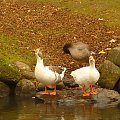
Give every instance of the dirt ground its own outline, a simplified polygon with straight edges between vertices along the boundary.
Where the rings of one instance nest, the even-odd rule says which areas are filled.
[[[96,52],[95,58],[96,60],[96,66],[99,67],[99,66],[105,59],[110,49],[114,47],[118,46],[120,37],[119,35],[119,31],[111,28],[111,29],[107,28],[104,24],[104,20],[101,20],[95,19],[89,16],[85,16],[81,14],[71,12],[69,9],[66,9],[60,8],[46,4],[34,2],[31,1],[27,2],[22,1],[20,2],[16,1],[12,2],[5,2],[0,1],[0,33],[5,34],[10,36],[14,36],[18,38],[18,47],[24,51],[29,50],[30,52],[34,49],[39,47],[42,51],[44,56],[45,64],[48,65],[56,65],[65,66],[71,70],[79,67],[83,65],[78,61],[73,60],[70,55],[68,55],[64,54],[62,49],[65,43],[79,41],[81,41],[90,45],[91,50]],[[106,54],[100,54],[98,53],[104,49],[105,53]],[[34,62],[33,65],[35,64]]]

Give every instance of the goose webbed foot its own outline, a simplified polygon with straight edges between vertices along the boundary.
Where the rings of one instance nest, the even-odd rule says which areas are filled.
[[[54,91],[49,94],[54,96],[55,94],[56,96],[56,91]]]
[[[84,91],[83,96],[90,96],[90,93],[89,92],[85,92]]]
[[[94,95],[98,93],[95,91],[89,91],[91,92],[89,93]]]
[[[90,85],[90,94],[94,94],[93,95],[97,94],[97,91],[93,91],[93,85]]]
[[[50,93],[47,91],[40,91],[42,92],[38,92],[38,94],[47,95]]]
[[[54,86],[54,91],[49,94],[55,96],[56,94],[56,83]]]
[[[49,93],[46,86],[45,87],[45,91],[38,92],[38,94],[46,95],[50,94]]]

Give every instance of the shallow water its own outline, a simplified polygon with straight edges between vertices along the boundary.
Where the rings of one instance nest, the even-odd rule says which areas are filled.
[[[119,120],[120,118],[120,108],[116,107],[104,108],[98,108],[98,107],[94,105],[90,105],[78,104],[77,105],[71,104],[59,104],[51,103],[53,104],[37,103],[36,104],[35,99],[29,98],[16,98],[11,97],[7,98],[1,98],[0,101],[0,120]]]

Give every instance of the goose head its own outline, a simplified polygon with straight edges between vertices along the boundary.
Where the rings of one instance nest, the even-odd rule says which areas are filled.
[[[92,55],[91,57],[90,55],[89,59],[89,63],[91,67],[95,67],[95,60]]]
[[[40,48],[38,48],[35,50],[35,54],[37,58],[37,59],[41,59],[42,61],[43,57],[42,52],[41,53]]]
[[[66,43],[63,48],[64,53],[69,54],[70,54],[69,48],[73,47],[72,46],[72,44],[70,43]]]

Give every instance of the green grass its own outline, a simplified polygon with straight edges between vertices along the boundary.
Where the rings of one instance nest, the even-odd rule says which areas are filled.
[[[71,11],[80,13],[81,14],[92,16],[98,19],[99,18],[103,18],[103,21],[104,19],[106,25],[109,27],[113,27],[120,26],[120,0],[36,0],[43,3],[47,3],[55,5],[59,7],[66,8],[70,9]]]
[[[18,68],[15,66],[15,62],[18,61],[20,61],[30,65],[31,63],[32,65],[33,58],[30,50],[26,50],[22,48],[22,50],[19,46],[19,39],[18,41],[17,37],[13,36],[8,36],[4,34],[0,34],[0,79],[6,80],[10,80],[10,79],[14,81],[19,80],[21,76],[21,73],[20,73]]]
[[[1,53],[0,56],[0,61],[4,64],[8,64],[13,63],[17,61],[20,61],[30,63],[28,62],[32,61],[32,55],[30,51],[31,50],[26,50],[25,52],[25,48],[23,49],[22,47],[22,50],[19,46],[19,39],[18,41],[17,37],[13,36],[7,36],[3,34],[0,34],[0,43],[1,47],[0,52]]]

